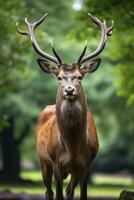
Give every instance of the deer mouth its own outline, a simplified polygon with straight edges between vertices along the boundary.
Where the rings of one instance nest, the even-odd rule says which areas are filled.
[[[66,94],[65,93],[64,98],[68,100],[72,100],[76,98],[76,94],[72,94],[68,95],[70,94]]]

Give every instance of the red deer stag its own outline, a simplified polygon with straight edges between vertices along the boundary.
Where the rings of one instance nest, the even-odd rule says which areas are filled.
[[[44,72],[55,75],[59,82],[59,86],[56,99],[56,105],[47,106],[41,113],[38,122],[36,132],[36,143],[37,149],[40,159],[43,180],[47,189],[46,196],[48,200],[53,200],[53,192],[51,187],[52,175],[54,175],[56,184],[56,200],[63,200],[63,181],[70,173],[71,178],[66,190],[67,198],[68,200],[72,200],[74,195],[74,190],[77,184],[80,183],[80,200],[87,200],[87,182],[90,164],[95,157],[97,153],[99,145],[95,125],[92,114],[88,109],[87,102],[81,83],[81,81],[84,77],[86,73],[92,73],[99,67],[101,60],[100,58],[92,59],[101,53],[106,43],[107,37],[112,34],[113,24],[108,28],[105,21],[101,22],[98,18],[88,13],[88,15],[99,28],[101,32],[101,39],[98,48],[92,53],[90,55],[84,56],[87,46],[85,46],[80,56],[76,62],[70,65],[63,62],[56,52],[52,44],[52,49],[54,56],[49,55],[42,50],[39,46],[34,35],[34,31],[48,15],[46,13],[39,21],[30,24],[26,18],[25,21],[28,26],[28,31],[22,31],[18,29],[18,24],[16,24],[18,33],[29,36],[34,50],[42,57],[37,60],[39,65]],[[83,65],[84,62],[88,62],[84,66]]]

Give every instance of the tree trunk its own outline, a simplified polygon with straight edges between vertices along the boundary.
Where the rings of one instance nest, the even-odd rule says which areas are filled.
[[[11,181],[15,181],[19,180],[20,168],[20,152],[18,148],[17,142],[14,135],[14,119],[12,118],[13,119],[9,119],[9,126],[5,127],[3,130],[3,131],[0,136],[1,136],[1,143],[2,159],[3,165],[2,176],[3,180]]]
[[[124,190],[125,191],[122,191],[118,200],[134,200],[134,192],[132,192]]]

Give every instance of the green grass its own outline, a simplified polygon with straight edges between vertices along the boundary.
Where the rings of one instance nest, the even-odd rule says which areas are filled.
[[[132,191],[134,187],[134,183],[131,177],[126,177],[106,175],[95,175],[93,178],[93,184],[90,185],[89,183],[88,188],[88,195],[91,196],[105,196],[110,197],[110,196],[114,197],[118,197],[121,191],[126,189]],[[21,184],[17,185],[13,184],[1,184],[0,186],[0,190],[9,189],[15,192],[24,192],[33,194],[38,193],[43,194],[45,190],[42,180],[41,173],[38,171],[25,171],[21,173],[21,177],[24,179],[29,179],[34,181],[38,183],[38,184],[33,185],[29,184]],[[64,182],[64,191],[69,179],[69,178],[67,178]],[[79,187],[77,187],[74,194],[79,195]],[[54,187],[54,182],[53,184],[53,189]]]

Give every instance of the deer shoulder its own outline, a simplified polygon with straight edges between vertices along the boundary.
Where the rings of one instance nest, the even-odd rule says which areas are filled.
[[[53,155],[54,150],[58,144],[59,138],[57,137],[59,137],[57,125],[56,114],[56,110],[55,105],[50,105],[52,106],[47,106],[40,114],[37,125],[36,132],[36,145],[37,151],[39,154],[41,159],[43,159],[49,162],[50,161],[52,161],[54,154]]]

